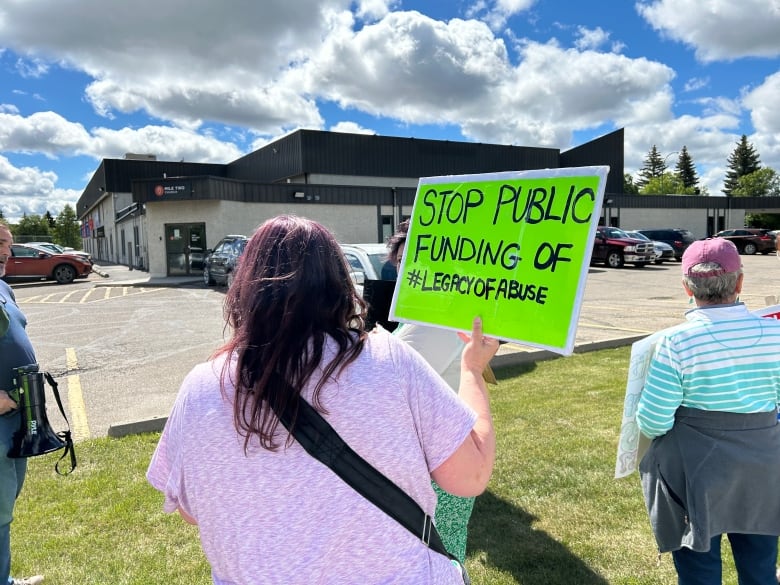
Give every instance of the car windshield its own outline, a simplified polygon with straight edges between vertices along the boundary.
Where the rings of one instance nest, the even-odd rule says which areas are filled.
[[[650,238],[639,232],[631,231],[625,233],[630,237],[634,237],[633,238],[645,241],[651,241]]]
[[[620,239],[631,238],[628,234],[622,230],[617,228],[610,227],[603,230],[603,232],[607,237],[614,238],[622,238]]]

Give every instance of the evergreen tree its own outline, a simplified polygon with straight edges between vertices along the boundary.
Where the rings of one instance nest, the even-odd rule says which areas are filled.
[[[623,190],[624,194],[639,194],[639,188],[634,182],[632,175],[628,173],[624,173],[624,185]]]
[[[728,159],[728,168],[724,184],[723,193],[727,196],[732,196],[738,185],[739,178],[745,175],[748,175],[760,169],[761,167],[759,155],[756,151],[752,144],[748,143],[746,135],[743,134],[740,140]]]
[[[662,176],[666,170],[666,165],[664,160],[658,151],[656,145],[653,145],[645,159],[643,167],[639,171],[639,178],[636,183],[640,190],[642,190],[652,178]]]
[[[685,188],[695,188],[698,184],[699,180],[691,157],[685,145],[682,146],[675,170]]]
[[[77,221],[75,210],[67,203],[63,209],[57,216],[54,229],[55,240],[59,245],[82,249],[82,241],[79,222]]]
[[[52,217],[51,213],[47,210],[44,215],[44,219],[48,222],[50,228],[53,229],[56,225],[55,219]]]
[[[4,220],[5,218],[4,214],[3,213],[1,207],[0,210],[0,219]]]

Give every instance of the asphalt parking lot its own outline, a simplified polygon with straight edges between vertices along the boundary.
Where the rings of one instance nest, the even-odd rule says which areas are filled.
[[[225,289],[204,287],[198,278],[150,279],[148,274],[116,266],[104,268],[109,277],[103,278],[95,274],[67,286],[48,283],[13,285],[17,299],[28,318],[28,328],[41,366],[57,379],[75,439],[121,434],[135,430],[155,430],[165,420],[182,379],[195,364],[207,359],[225,339],[222,309]],[[657,330],[679,323],[689,306],[681,285],[680,263],[674,262],[656,267],[612,269],[598,266],[590,267],[576,333],[577,351],[628,344]],[[780,295],[780,262],[775,255],[742,256],[746,279],[741,298],[752,310],[774,303]],[[495,361],[496,367],[524,360],[548,357],[547,352],[505,343]],[[54,430],[64,430],[64,423],[48,390],[47,405]]]

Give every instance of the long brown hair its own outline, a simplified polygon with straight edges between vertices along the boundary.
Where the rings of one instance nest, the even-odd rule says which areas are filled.
[[[289,404],[294,404],[319,366],[323,370],[313,390],[313,405],[320,410],[319,394],[325,382],[358,357],[364,345],[366,305],[355,290],[346,261],[337,242],[329,231],[317,222],[295,216],[285,215],[270,219],[260,225],[249,241],[240,260],[234,281],[226,296],[225,309],[227,324],[234,330],[231,339],[216,352],[236,359],[234,371],[231,359],[226,360],[221,385],[224,393],[227,375],[235,379],[234,421],[237,431],[245,437],[245,449],[253,435],[257,435],[263,447],[274,451],[279,445],[273,438],[279,422],[269,404],[280,412]],[[338,347],[335,358],[321,365],[326,338],[331,338]]]

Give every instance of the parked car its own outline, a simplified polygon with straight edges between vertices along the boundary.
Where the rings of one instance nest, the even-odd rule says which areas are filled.
[[[780,257],[780,238],[778,238],[778,234],[780,233],[780,230],[771,230],[769,233],[772,238],[774,243],[777,256]]]
[[[248,238],[244,235],[227,235],[219,241],[213,249],[207,249],[203,262],[203,280],[205,285],[221,284],[230,288],[233,282],[235,272],[240,258],[244,251]]]
[[[775,251],[775,243],[769,232],[771,230],[760,228],[738,228],[732,229],[722,230],[711,237],[718,237],[730,240],[735,244],[740,254],[750,255],[758,253],[766,254]]]
[[[64,247],[51,242],[25,242],[26,245],[35,246],[39,248],[43,248],[51,252],[58,253],[65,253],[80,256],[88,261],[92,262],[92,258],[91,254],[80,250],[76,250],[71,247]]]
[[[674,248],[670,245],[664,242],[652,240],[640,232],[636,231],[629,231],[631,230],[625,232],[631,237],[645,241],[652,242],[654,247],[655,255],[654,263],[658,265],[662,264],[665,261],[671,261],[675,260]]]
[[[737,247],[741,254],[751,255],[756,253],[767,254],[775,251],[776,240],[773,231],[765,228],[749,228],[745,227],[722,230],[709,237],[720,237],[732,241]]]
[[[622,268],[626,262],[641,268],[655,260],[655,254],[652,242],[632,238],[619,228],[598,225],[590,263],[602,262],[607,266],[614,268]]]
[[[383,266],[388,259],[388,251],[386,245],[382,243],[358,243],[356,244],[342,244],[341,247],[352,269],[353,277],[356,284],[362,285],[365,279],[374,280],[381,280]]]
[[[4,277],[7,281],[18,280],[35,280],[52,279],[61,284],[71,283],[77,278],[86,278],[92,271],[92,263],[82,257],[75,255],[51,252],[45,249],[26,244],[12,244],[11,249],[11,255],[6,264],[6,273]]]
[[[653,228],[651,229],[641,229],[635,230],[654,241],[660,241],[670,245],[674,250],[675,258],[678,262],[682,260],[682,256],[684,252],[696,239],[689,230],[680,228]]]

